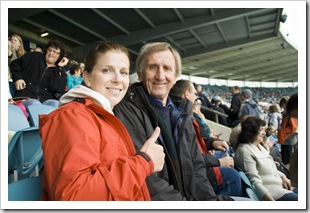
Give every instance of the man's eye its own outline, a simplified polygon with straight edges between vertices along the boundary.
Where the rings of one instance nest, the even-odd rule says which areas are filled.
[[[151,65],[150,64],[149,69],[153,70],[157,70],[157,66],[155,65]]]

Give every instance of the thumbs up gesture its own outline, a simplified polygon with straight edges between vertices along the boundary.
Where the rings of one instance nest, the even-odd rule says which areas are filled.
[[[160,145],[156,144],[157,139],[159,136],[160,132],[160,128],[158,127],[156,127],[156,128],[149,139],[145,142],[140,151],[147,153],[151,158],[153,160],[154,166],[154,172],[157,172],[162,170],[163,168],[165,155],[163,151],[163,147]]]

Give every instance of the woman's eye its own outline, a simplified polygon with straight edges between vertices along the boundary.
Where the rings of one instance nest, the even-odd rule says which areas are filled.
[[[103,72],[110,72],[111,70],[107,68],[103,69]]]
[[[121,71],[120,73],[123,75],[128,75],[130,73],[127,71]]]

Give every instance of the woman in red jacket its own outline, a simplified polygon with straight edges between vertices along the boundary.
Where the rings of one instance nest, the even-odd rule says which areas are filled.
[[[114,42],[106,41],[101,43],[89,53],[86,59],[83,75],[84,80],[83,84],[75,87],[68,91],[60,100],[60,107],[48,115],[40,115],[40,131],[44,156],[43,186],[44,194],[41,200],[151,200],[145,181],[146,177],[154,172],[162,170],[164,161],[163,147],[155,143],[160,131],[158,127],[137,154],[125,126],[113,115],[112,108],[122,100],[129,86],[129,54],[126,48]]]

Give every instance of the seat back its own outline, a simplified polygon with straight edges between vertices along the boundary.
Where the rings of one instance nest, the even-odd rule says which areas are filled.
[[[253,200],[258,201],[259,201],[259,199],[255,192],[253,187],[250,181],[246,175],[242,170],[239,170],[238,172],[242,180],[242,184],[243,196],[247,196]]]
[[[25,128],[30,127],[29,123],[22,110],[17,106],[12,104],[8,104],[8,129],[15,132]]]
[[[261,201],[259,199],[252,188],[246,188],[246,192],[248,197],[253,200],[256,201]]]
[[[16,91],[15,87],[15,83],[13,81],[9,81],[9,90],[12,97],[14,97]]]
[[[38,126],[39,124],[39,115],[42,114],[48,114],[57,108],[49,105],[39,104],[34,104],[26,107],[28,112],[29,116],[30,125],[33,126]]]
[[[19,180],[17,179],[22,179],[30,177],[35,169],[41,169],[37,167],[38,163],[42,161],[43,159],[42,141],[40,136],[38,127],[30,127],[16,132],[13,136],[8,146],[8,168],[9,182],[13,182]],[[15,174],[13,178],[10,178],[11,174]],[[44,166],[42,164],[40,167]]]
[[[38,177],[34,177],[23,179],[19,181],[11,183],[8,184],[8,201],[40,201],[40,198],[43,192],[41,185],[42,183],[42,177],[40,176],[36,176]]]
[[[250,181],[246,175],[243,171],[238,171],[239,174],[243,182],[246,186],[248,188],[252,188],[252,185]]]

